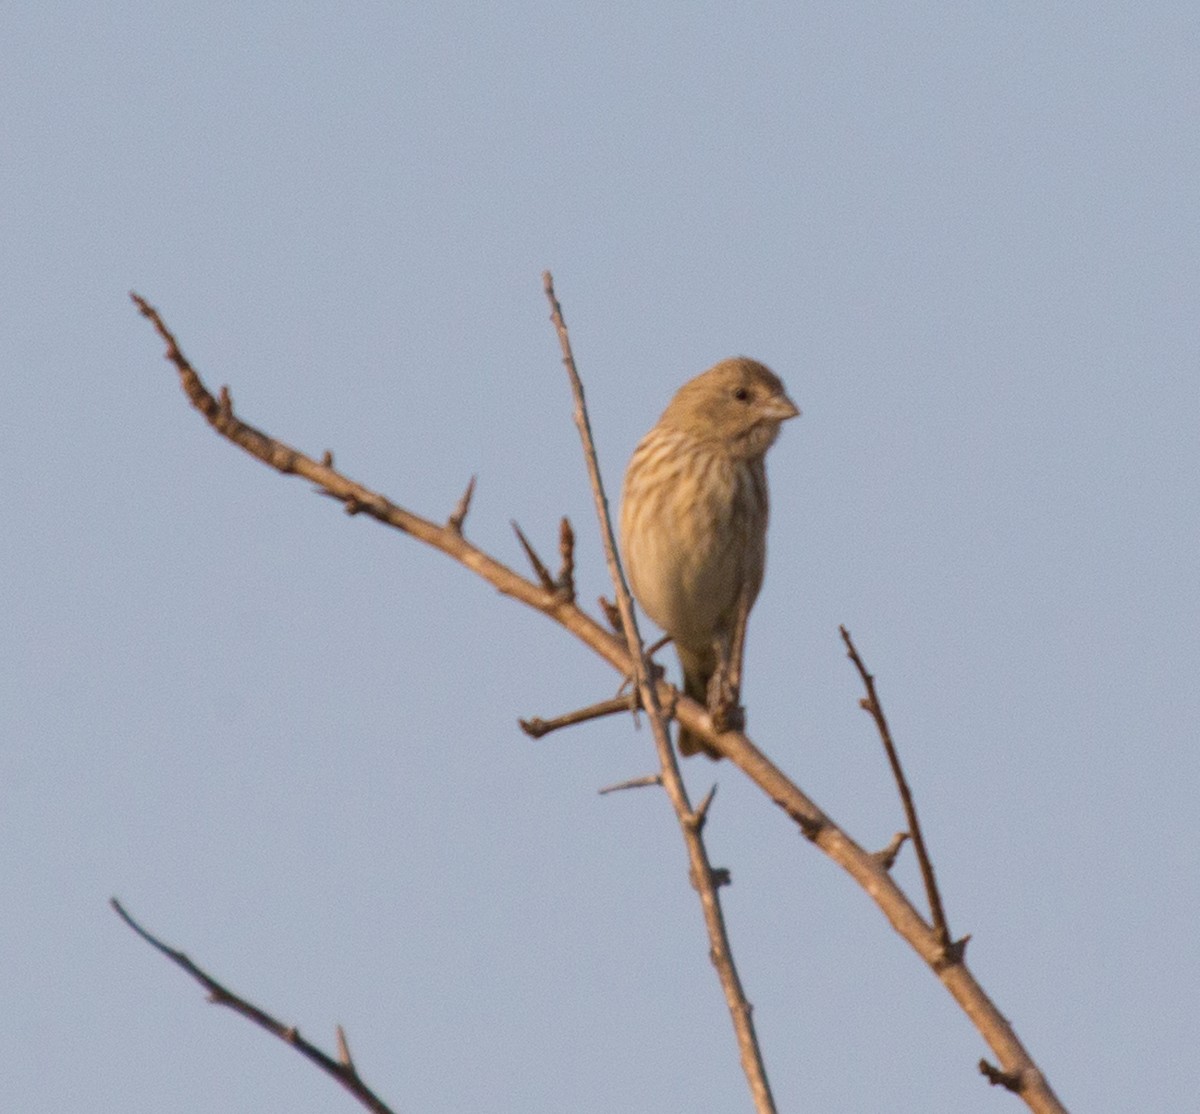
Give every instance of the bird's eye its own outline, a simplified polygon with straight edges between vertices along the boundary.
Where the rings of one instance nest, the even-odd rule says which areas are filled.
[[[736,387],[733,392],[733,397],[740,402],[745,402],[750,399],[751,393],[747,387]]]

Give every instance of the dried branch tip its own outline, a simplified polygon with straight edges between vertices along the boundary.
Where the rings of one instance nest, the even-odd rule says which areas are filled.
[[[519,727],[529,736],[536,739],[564,727],[573,726],[590,720],[621,713],[636,711],[639,705],[639,698],[636,691],[546,720],[539,717],[518,720]]]
[[[603,787],[597,791],[600,796],[620,791],[651,786],[661,786],[663,783],[661,774],[652,774]]]
[[[910,838],[907,831],[896,832],[888,845],[883,849],[874,853],[874,857],[884,869],[890,871],[904,842]]]
[[[558,585],[541,559],[514,519],[511,525],[542,588],[550,592],[557,592]]]
[[[624,627],[618,607],[602,595],[598,600],[599,606],[610,626],[617,635],[624,638]]]
[[[700,804],[692,813],[688,820],[689,825],[697,832],[701,831],[705,825],[710,807],[714,799],[718,785],[714,783]]]
[[[336,1036],[338,1052],[338,1060],[345,1068],[357,1074],[344,1030],[341,1025],[336,1025]]]
[[[463,524],[468,514],[476,483],[476,476],[472,475],[447,522],[448,527],[455,533],[461,536],[463,531]]]
[[[559,547],[561,564],[557,581],[558,593],[567,602],[574,602],[575,598],[574,567],[574,556],[575,536],[568,517],[564,516],[561,521]]]

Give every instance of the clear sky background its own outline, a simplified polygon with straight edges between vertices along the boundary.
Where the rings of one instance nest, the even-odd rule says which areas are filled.
[[[0,18],[0,355],[3,359],[0,734],[0,1106],[9,1111],[336,1111],[357,1107],[297,1055],[224,1010],[119,924],[109,895],[218,976],[327,1046],[342,1022],[364,1077],[401,1111],[732,1111],[750,1108],[671,811],[655,790],[598,797],[598,787],[652,770],[650,735],[616,719],[531,743],[516,717],[554,714],[613,694],[615,676],[562,632],[436,554],[273,473],[218,439],[188,407],[130,288],[154,302],[211,385],[230,384],[241,415],[417,511],[444,519],[471,473],[480,479],[468,534],[517,565],[512,518],[551,556],[561,513],[576,523],[582,600],[608,591],[564,378],[539,279],[554,270],[614,496],[628,455],[679,384],[722,357],[745,352],[775,367],[804,412],[773,449],[770,567],[750,631],[746,696],[751,736],[864,846],[884,846],[903,818],[836,627],[845,622],[875,673],[922,809],[954,932],[972,934],[969,963],[1075,1111],[1180,1111],[1200,1106],[1198,543],[1200,451],[1200,21],[1195,4],[600,4],[7,4]],[[781,1110],[1007,1113],[1021,1106],[975,1073],[985,1046],[942,988],[859,890],[729,766],[686,763],[694,793],[721,784],[708,830],[713,861],[732,869],[727,918]],[[896,874],[917,892],[908,850]]]

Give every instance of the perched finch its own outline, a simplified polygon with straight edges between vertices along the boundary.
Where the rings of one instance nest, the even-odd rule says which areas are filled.
[[[762,364],[740,356],[720,362],[680,388],[656,424],[637,446],[624,477],[620,522],[621,548],[632,591],[646,614],[672,638],[681,662],[685,694],[707,706],[719,729],[740,725],[738,694],[746,619],[763,582],[769,505],[764,456],[777,437],[781,423],[800,414],[778,377]],[[715,760],[721,755],[681,727],[677,746],[683,756],[703,752]]]

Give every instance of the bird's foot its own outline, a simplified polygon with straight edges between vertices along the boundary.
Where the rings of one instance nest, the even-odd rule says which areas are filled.
[[[714,729],[719,732],[730,731],[742,731],[745,726],[745,709],[739,704],[739,688],[732,682],[726,669],[718,668],[710,679],[707,695],[707,706]]]

